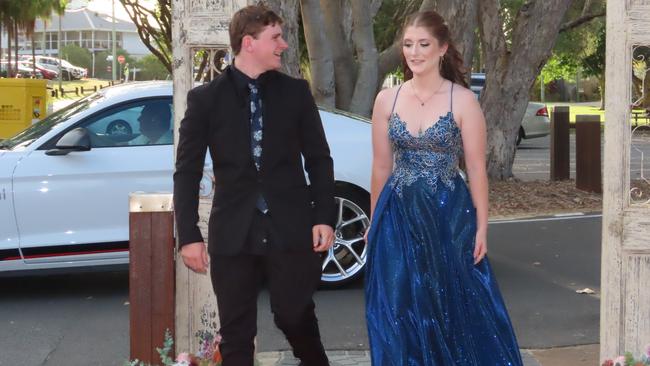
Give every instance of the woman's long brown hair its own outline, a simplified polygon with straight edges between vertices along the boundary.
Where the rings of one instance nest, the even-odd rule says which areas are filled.
[[[411,14],[406,20],[402,29],[402,35],[407,27],[413,26],[426,28],[434,38],[438,41],[440,45],[447,44],[448,46],[447,52],[443,55],[440,72],[443,77],[455,83],[468,87],[466,77],[467,72],[465,69],[462,56],[456,48],[451,38],[449,29],[443,17],[433,10],[428,10]],[[411,79],[413,76],[412,72],[408,66],[402,52],[402,61],[405,81]]]

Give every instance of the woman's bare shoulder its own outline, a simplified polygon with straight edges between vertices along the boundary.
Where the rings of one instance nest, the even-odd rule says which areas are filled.
[[[400,86],[399,85],[389,88],[385,88],[380,91],[377,95],[375,101],[375,109],[377,109],[386,115],[390,113],[391,108],[395,99]]]
[[[476,99],[476,96],[473,91],[472,91],[468,88],[460,84],[456,83],[454,83],[453,90],[453,94],[455,98],[465,99],[470,97]]]

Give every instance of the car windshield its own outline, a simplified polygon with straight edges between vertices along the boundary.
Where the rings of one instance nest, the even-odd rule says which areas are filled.
[[[103,96],[100,94],[94,94],[90,96],[77,101],[45,118],[45,119],[31,126],[14,136],[0,142],[0,149],[8,150],[12,150],[18,147],[23,148],[28,146],[33,142],[48,132],[55,128],[61,123],[66,121],[75,114],[85,110],[94,102]]]

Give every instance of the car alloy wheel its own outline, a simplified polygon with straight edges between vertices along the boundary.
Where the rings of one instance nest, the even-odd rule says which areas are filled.
[[[322,266],[321,284],[328,287],[337,287],[355,280],[361,276],[366,263],[367,247],[364,238],[364,234],[370,223],[368,214],[369,208],[368,198],[364,199],[352,191],[336,193],[337,217],[335,231],[335,240],[334,244],[323,257]]]

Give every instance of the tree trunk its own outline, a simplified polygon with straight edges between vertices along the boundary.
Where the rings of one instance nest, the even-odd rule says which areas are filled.
[[[401,33],[397,33],[391,46],[381,51],[379,55],[379,68],[378,72],[379,74],[378,79],[383,81],[388,73],[392,72],[401,66],[401,54],[402,50],[401,41]],[[419,6],[418,10],[431,9],[435,7],[435,1],[431,0],[424,0]],[[409,3],[409,6],[415,6],[415,3]],[[412,13],[408,9],[406,13]]]
[[[2,45],[2,35],[3,23],[1,17],[0,19],[0,59],[2,59],[3,52]],[[0,71],[0,77],[1,75],[1,69]]]
[[[511,177],[516,147],[516,137],[529,100],[529,92],[538,74],[550,55],[565,14],[571,3],[563,0],[528,1],[521,8],[516,17],[511,48],[508,50],[503,32],[503,23],[500,16],[498,2],[491,0],[479,0],[481,19],[481,35],[485,58],[486,74],[486,82],[482,93],[481,102],[486,117],[488,137],[487,142],[487,154],[488,174],[491,179],[506,179]]]
[[[298,17],[300,6],[298,0],[274,0],[266,2],[270,8],[278,14],[283,20],[283,35],[289,46],[289,48],[283,52],[282,56],[283,72],[294,77],[302,78],[300,63],[300,58],[299,39],[298,35],[299,29]]]
[[[365,116],[370,116],[378,82],[378,55],[374,39],[370,5],[367,1],[351,1],[353,22],[353,35],[356,53],[359,65],[359,71],[349,111]]]
[[[476,34],[473,30],[477,28],[478,22],[478,0],[468,0],[460,2],[455,0],[438,0],[437,8],[449,25],[452,40],[463,57],[465,69],[468,71],[467,80],[469,86],[469,72],[471,71],[476,39]]]
[[[19,50],[18,41],[18,24],[15,20],[14,23],[14,40],[15,64],[16,65],[15,70],[15,75],[18,75],[18,48]]]
[[[605,110],[605,103],[606,101],[605,96],[606,98],[605,89],[605,73],[603,73],[602,77],[598,78],[599,90],[601,99],[600,110]]]
[[[327,36],[323,33],[324,25],[320,5],[318,0],[301,0],[301,10],[303,22],[304,32],[311,68],[310,72],[311,76],[311,90],[317,103],[323,106],[333,108],[335,107],[334,70],[331,49],[327,47],[328,43]]]
[[[325,32],[327,33],[334,63],[335,86],[336,100],[336,107],[343,110],[349,110],[354,90],[354,82],[357,78],[357,66],[353,57],[353,53],[346,41],[346,36],[344,35],[342,22],[343,16],[341,0],[320,0],[320,4],[322,9],[325,23]]]
[[[36,77],[36,73],[35,56],[35,46],[36,44],[34,39],[34,35],[32,32],[31,39],[32,56],[33,72],[34,78]]]
[[[12,69],[11,65],[12,57],[11,51],[12,47],[13,26],[11,21],[10,21],[8,22],[7,23],[7,37],[8,41],[7,50],[7,77],[10,78],[12,77]]]

